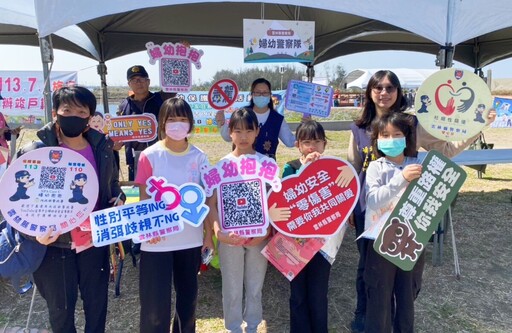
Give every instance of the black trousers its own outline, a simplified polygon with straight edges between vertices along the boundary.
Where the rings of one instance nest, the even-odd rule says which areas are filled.
[[[48,306],[51,328],[54,333],[75,333],[75,309],[79,288],[85,315],[85,333],[98,333],[105,332],[108,301],[109,265],[109,257],[108,247],[93,247],[77,254],[74,250],[48,246],[46,254],[41,265],[33,275],[37,287],[41,295],[46,301]]]
[[[290,305],[290,333],[328,333],[328,285],[331,265],[323,256],[319,251],[296,277],[290,283],[291,288]]]
[[[139,293],[141,309],[140,314],[140,333],[170,333],[171,315],[171,297],[173,280],[176,294],[176,308],[173,323],[172,333],[195,333],[196,319],[196,311],[198,288],[198,274],[201,262],[201,247],[167,252],[151,252],[141,251],[140,268]]]
[[[366,264],[364,275],[367,297],[365,329],[365,333],[384,333],[392,331],[396,333],[410,333],[414,332],[414,302],[421,289],[421,283],[425,260],[425,250],[420,256],[414,267],[411,271],[404,271],[393,264],[376,252],[373,248],[374,241],[368,241]]]
[[[364,274],[368,243],[369,240],[366,238],[360,238],[356,242],[359,254],[358,266],[357,270],[356,281],[356,290],[357,294],[355,316],[360,316],[364,317],[366,312],[366,288],[364,280]],[[365,223],[365,217],[364,212],[360,212],[356,209],[354,213],[356,236],[357,239],[364,231]]]

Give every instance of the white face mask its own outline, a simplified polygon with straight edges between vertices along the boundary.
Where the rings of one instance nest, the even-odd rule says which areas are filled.
[[[188,137],[189,132],[190,128],[190,124],[187,122],[168,122],[165,126],[166,135],[172,139],[178,141],[182,140]]]

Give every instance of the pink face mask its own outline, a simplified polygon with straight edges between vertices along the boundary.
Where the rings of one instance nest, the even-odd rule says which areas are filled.
[[[184,139],[188,137],[189,132],[190,128],[190,124],[187,122],[168,122],[165,126],[166,135],[172,139],[176,141],[179,141]]]

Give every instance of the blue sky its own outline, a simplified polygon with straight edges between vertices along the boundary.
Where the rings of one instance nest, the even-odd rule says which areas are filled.
[[[316,76],[325,76],[325,72],[329,67],[332,71],[340,63],[347,72],[360,68],[418,68],[435,69],[435,56],[423,53],[399,51],[379,51],[362,53],[340,57],[315,66]],[[208,46],[197,46],[193,47],[203,50],[204,54],[201,60],[202,67],[199,71],[194,68],[192,74],[194,82],[211,80],[216,71],[223,69],[241,70],[255,66],[278,66],[283,64],[268,64],[264,65],[244,64],[242,49],[236,48]],[[0,66],[0,71],[23,70],[42,71],[39,48],[35,47],[6,45],[1,45],[0,50],[1,57]],[[91,59],[63,51],[55,50],[55,59],[53,70],[62,71],[77,71],[79,83],[85,85],[100,85],[96,69],[97,62]],[[142,65],[148,70],[153,85],[157,85],[159,81],[157,69],[157,65],[150,65],[148,54],[144,51],[115,59],[106,63],[108,72],[107,84],[113,86],[126,85],[126,71],[129,66],[137,64]],[[491,68],[493,78],[512,78],[512,58],[501,61],[484,68],[484,72],[487,76],[487,70]],[[454,67],[466,69],[472,69],[456,62]],[[300,64],[293,64],[301,68],[306,68]]]

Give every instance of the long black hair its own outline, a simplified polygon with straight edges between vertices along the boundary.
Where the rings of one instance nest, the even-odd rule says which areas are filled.
[[[369,128],[377,115],[375,103],[373,102],[372,95],[372,89],[376,87],[382,79],[386,77],[397,90],[397,98],[395,102],[390,108],[391,112],[404,112],[407,106],[407,101],[403,94],[400,82],[395,73],[389,70],[380,70],[373,74],[368,82],[365,94],[365,104],[361,116],[354,122],[358,127],[365,128]]]

